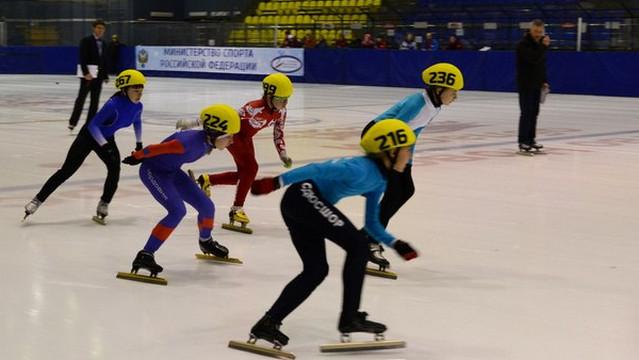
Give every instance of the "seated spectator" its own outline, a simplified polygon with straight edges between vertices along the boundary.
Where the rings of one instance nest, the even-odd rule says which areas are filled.
[[[281,47],[286,48],[297,48],[302,47],[302,46],[301,42],[297,39],[295,35],[292,35],[290,30],[286,30],[285,33],[285,37]]]
[[[400,46],[400,50],[416,50],[417,48],[417,43],[416,43],[414,34],[410,32],[409,32],[407,33],[406,33],[405,37]]]
[[[390,44],[389,43],[381,33],[376,39],[375,42],[375,47],[378,49],[388,49],[390,48]]]
[[[463,49],[463,45],[462,43],[456,36],[452,35],[449,38],[449,39],[446,50],[461,50]]]
[[[303,47],[306,48],[315,48],[317,44],[315,38],[311,32],[307,32],[303,40]]]
[[[439,49],[439,42],[437,39],[433,38],[433,34],[431,33],[426,33],[424,42],[423,46],[423,50],[432,51],[440,50]]]
[[[335,47],[338,48],[345,48],[349,46],[348,42],[345,37],[344,33],[340,33],[338,38],[336,39],[335,43]]]
[[[327,42],[324,36],[320,34],[319,36],[319,40],[317,43],[316,48],[327,48],[328,46]]]
[[[374,39],[373,38],[371,33],[370,32],[366,32],[361,42],[361,48],[375,48],[376,44]]]

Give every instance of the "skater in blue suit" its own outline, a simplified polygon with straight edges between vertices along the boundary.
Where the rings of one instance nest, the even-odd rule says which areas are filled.
[[[408,124],[418,138],[422,132],[439,113],[443,105],[449,105],[456,100],[458,91],[462,89],[464,85],[463,75],[457,67],[448,63],[438,63],[429,67],[422,72],[422,79],[426,86],[425,91],[409,95],[367,124],[362,133],[362,137],[376,123],[381,120],[391,118],[398,119]],[[381,200],[380,219],[383,226],[387,227],[391,218],[408,200],[414,194],[415,190],[412,174],[412,158],[416,146],[411,146],[411,157],[406,167],[401,171],[393,169],[389,172],[388,181],[391,184]],[[370,244],[369,260],[384,269],[389,267],[389,262],[383,255],[383,246],[372,240]]]
[[[290,185],[284,194],[280,206],[282,215],[287,226],[293,243],[303,263],[303,270],[287,285],[273,305],[251,330],[251,335],[282,346],[287,344],[289,338],[279,330],[280,323],[307,298],[328,274],[325,245],[325,239],[329,239],[346,251],[347,255],[342,274],[343,280],[343,302],[338,328],[342,333],[358,332],[383,333],[387,326],[366,319],[367,313],[359,311],[362,288],[368,254],[368,243],[366,238],[334,204],[345,197],[362,195],[366,198],[365,228],[373,239],[392,247],[407,261],[417,257],[417,252],[407,243],[386,232],[379,219],[379,200],[386,189],[388,172],[395,167],[401,168],[406,165],[410,154],[409,148],[415,143],[415,135],[408,125],[400,120],[391,119],[376,122],[360,142],[367,155],[333,160],[322,163],[313,163],[278,176],[255,180],[250,191],[256,195],[265,194],[284,186]]]
[[[148,269],[153,276],[162,271],[162,267],[155,262],[154,254],[168,238],[186,214],[185,202],[197,209],[198,213],[199,245],[202,252],[226,259],[229,250],[212,239],[211,234],[214,222],[215,206],[211,200],[181,168],[182,164],[195,162],[215,149],[223,150],[233,142],[233,135],[240,130],[240,119],[236,111],[228,105],[216,104],[207,107],[200,112],[200,119],[204,130],[191,130],[174,133],[159,144],[153,144],[133,153],[122,161],[127,164],[134,165],[142,163],[139,173],[142,181],[154,198],[169,212],[153,229],[143,249],[139,251],[133,262],[132,268],[136,271],[140,268]]]

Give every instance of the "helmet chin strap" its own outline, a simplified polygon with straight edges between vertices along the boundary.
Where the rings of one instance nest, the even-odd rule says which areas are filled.
[[[434,88],[430,86],[426,88],[426,92],[429,98],[435,107],[438,108],[442,106],[441,93],[443,90],[438,93],[440,94],[437,94]]]

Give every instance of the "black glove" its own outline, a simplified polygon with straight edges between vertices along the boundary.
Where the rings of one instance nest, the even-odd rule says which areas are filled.
[[[417,251],[409,244],[407,242],[397,239],[393,244],[394,249],[398,252],[399,255],[407,261],[408,261],[417,257],[418,257]]]
[[[109,161],[111,162],[118,163],[120,160],[118,151],[115,145],[115,144],[107,142],[106,144],[102,146],[102,151],[103,149],[104,154],[106,154]]]
[[[122,160],[122,163],[134,166],[139,164],[143,162],[143,159],[136,159],[133,155],[133,151],[132,154],[129,156],[128,156]]]
[[[136,142],[135,151],[138,151],[143,149],[143,143],[141,142]]]

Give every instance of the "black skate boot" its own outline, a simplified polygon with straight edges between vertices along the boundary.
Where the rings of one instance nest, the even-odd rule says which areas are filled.
[[[155,262],[154,257],[152,253],[142,250],[138,252],[132,264],[132,268],[131,272],[136,274],[140,268],[147,269],[151,273],[151,277],[155,277],[159,273],[163,271],[163,268]]]
[[[281,324],[272,318],[269,314],[265,314],[251,329],[250,334],[250,338],[253,340],[262,339],[272,343],[277,347],[281,347],[287,345],[289,340],[288,336],[287,336],[279,330]]]
[[[384,248],[381,244],[373,243],[369,243],[369,261],[379,266],[379,271],[385,271],[385,269],[390,267],[390,263],[383,255]]]
[[[339,324],[338,329],[343,335],[354,332],[363,332],[370,333],[381,334],[387,330],[387,327],[383,324],[367,320],[365,318],[369,315],[365,312],[356,312],[353,314],[347,315],[343,314],[341,315]]]
[[[533,156],[535,151],[533,147],[531,145],[523,143],[520,143],[519,146],[519,154],[527,156]]]
[[[200,239],[199,244],[201,251],[205,254],[209,254],[221,258],[227,258],[229,251],[226,247],[213,240],[211,236],[205,240]]]

